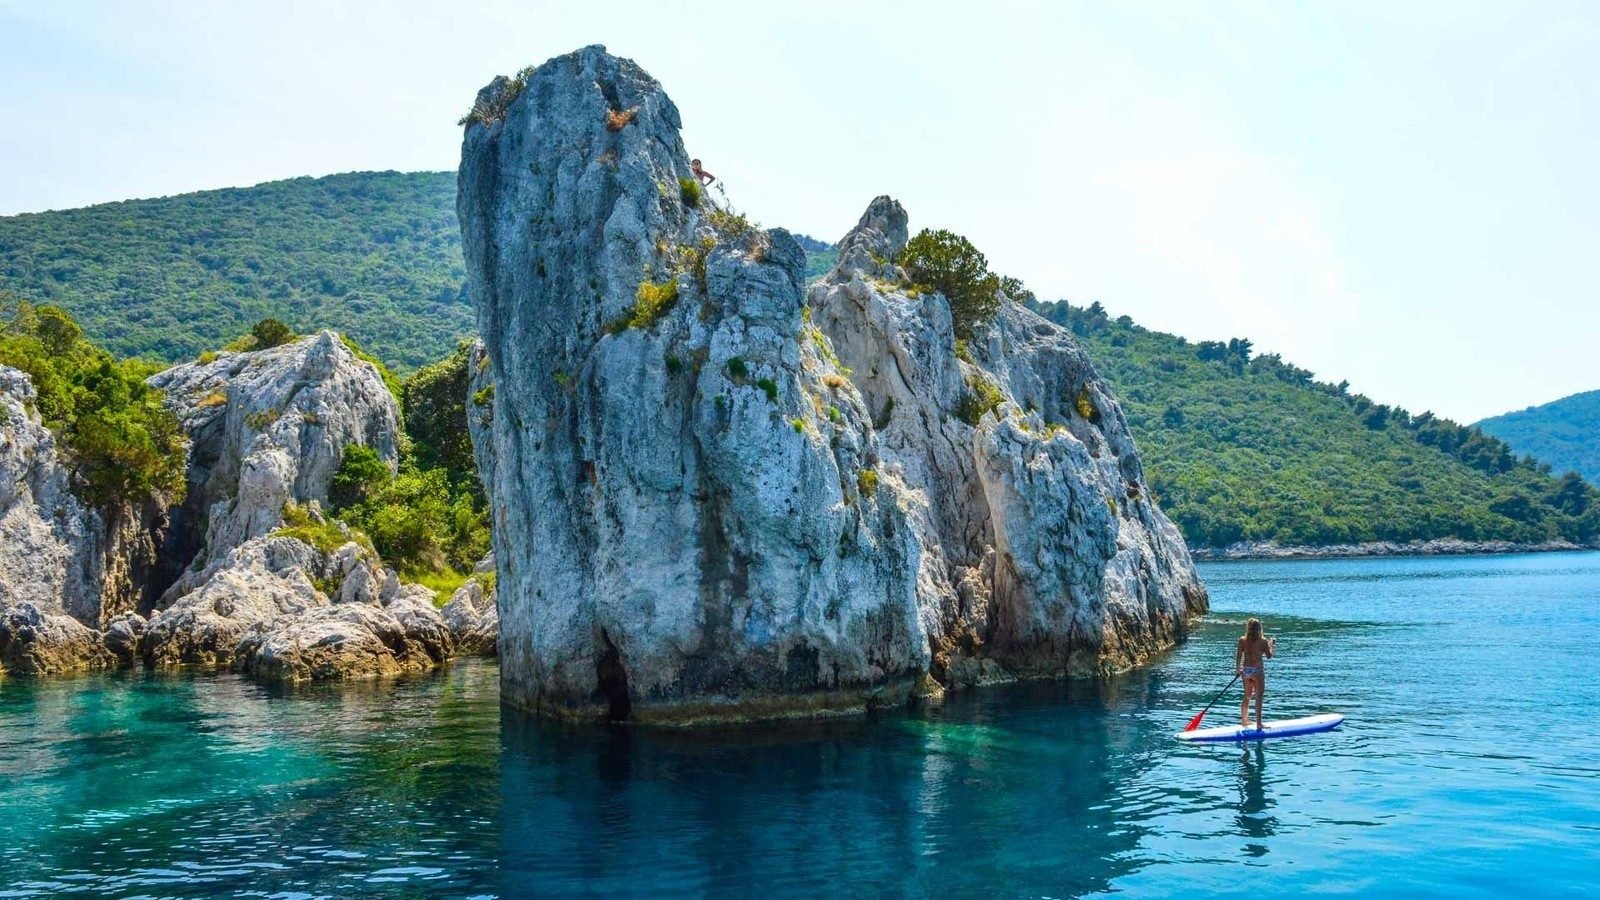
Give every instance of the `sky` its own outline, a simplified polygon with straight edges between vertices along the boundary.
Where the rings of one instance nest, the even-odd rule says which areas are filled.
[[[1239,337],[1378,401],[1468,421],[1600,386],[1600,3],[820,3],[528,2],[227,4],[0,0],[0,215],[358,170],[451,170],[459,160],[459,118],[488,79],[595,42],[638,62],[661,82],[682,112],[686,144],[755,220],[832,240],[844,234],[876,194],[904,203],[914,227],[946,227],[970,237],[998,271],[1019,277],[1042,298],[1102,303],[1110,313],[1195,340]]]

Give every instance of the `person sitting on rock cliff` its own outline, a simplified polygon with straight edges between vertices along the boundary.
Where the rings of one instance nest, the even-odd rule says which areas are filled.
[[[1241,705],[1240,726],[1250,727],[1249,711],[1252,695],[1255,701],[1255,728],[1261,728],[1265,678],[1264,659],[1274,657],[1275,640],[1264,635],[1261,621],[1252,617],[1246,622],[1246,632],[1237,642],[1235,659],[1236,675],[1242,677],[1244,685],[1244,698]]]
[[[696,158],[691,160],[691,169],[693,174],[700,183],[704,186],[708,186],[717,180],[715,176],[702,168],[702,164],[700,159]]]

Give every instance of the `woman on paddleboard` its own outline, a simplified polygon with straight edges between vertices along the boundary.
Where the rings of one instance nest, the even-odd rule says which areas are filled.
[[[1259,728],[1262,721],[1262,709],[1265,681],[1264,659],[1274,657],[1275,639],[1264,636],[1261,621],[1251,617],[1246,624],[1246,632],[1237,642],[1235,661],[1236,675],[1242,678],[1244,687],[1244,696],[1241,706],[1240,726],[1250,728],[1249,707],[1253,695],[1255,702],[1255,727]]]

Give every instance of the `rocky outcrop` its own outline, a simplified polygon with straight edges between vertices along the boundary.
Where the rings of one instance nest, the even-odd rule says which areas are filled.
[[[355,536],[320,513],[346,447],[356,444],[372,447],[392,466],[398,462],[399,409],[376,366],[357,357],[335,332],[327,331],[260,352],[222,353],[213,360],[179,366],[155,376],[151,382],[165,391],[193,445],[188,466],[189,498],[180,512],[167,549],[178,570],[142,632],[124,639],[151,667],[231,668],[271,680],[302,680],[382,676],[431,669],[454,653],[449,630],[426,589],[401,584]]]
[[[74,481],[54,435],[41,421],[33,405],[37,394],[27,374],[0,365],[0,618],[0,666],[15,673],[48,674],[97,668],[115,663],[100,644],[97,631],[117,615],[135,610],[165,520],[159,497],[138,506],[123,504],[100,510],[80,501],[74,491]]]
[[[426,588],[404,584],[347,531],[320,513],[346,446],[370,445],[392,466],[398,462],[399,408],[376,366],[359,358],[335,332],[327,331],[278,347],[243,353],[227,352],[153,376],[191,442],[187,466],[188,495],[168,536],[154,522],[165,522],[160,497],[150,501],[151,510],[87,508],[74,497],[72,475],[57,454],[54,437],[33,411],[34,390],[23,373],[0,366],[0,576],[0,673],[52,674],[143,662],[154,667],[233,668],[266,678],[292,680],[389,675],[432,668],[455,653],[454,626],[471,652],[493,651],[496,618],[480,593],[456,605],[449,625]]]
[[[295,537],[271,536],[248,541],[208,567],[199,586],[154,616],[145,627],[140,645],[145,661],[154,668],[192,666],[235,669],[273,680],[310,680],[380,676],[427,670],[447,660],[455,650],[449,629],[426,588],[401,584],[368,550],[352,540],[325,552]]]
[[[200,586],[198,572],[248,541],[271,533],[282,525],[285,504],[307,505],[323,502],[347,445],[371,446],[392,466],[398,463],[399,409],[376,366],[357,357],[335,331],[324,331],[278,347],[241,353],[222,352],[210,361],[179,365],[150,378],[150,383],[164,391],[192,445],[187,469],[188,493],[162,554],[167,564],[164,605]]]
[[[152,667],[192,666],[235,669],[269,679],[296,680],[382,676],[428,669],[447,659],[455,649],[449,630],[426,589],[404,585],[346,530],[323,517],[321,509],[346,447],[356,444],[372,447],[392,466],[398,462],[399,409],[376,366],[357,357],[335,332],[325,331],[292,343],[260,351],[220,354],[213,360],[178,366],[154,377],[151,384],[164,389],[192,443],[188,469],[189,499],[179,513],[167,554],[177,564],[160,606],[142,629],[127,626],[118,646],[131,647]]]
[[[222,669],[233,665],[245,636],[282,620],[290,620],[331,602],[312,580],[324,581],[339,554],[323,555],[307,543],[290,537],[268,537],[249,541],[211,564],[195,579],[200,585],[151,617],[143,635],[142,654],[151,667],[196,666]],[[359,556],[348,552],[343,557],[353,563]]]
[[[486,590],[481,582],[475,579],[469,581],[456,591],[441,612],[459,653],[475,655],[495,655],[497,651],[499,621],[495,595],[492,587]]]
[[[281,682],[391,676],[426,671],[446,662],[454,650],[449,628],[433,605],[431,592],[411,586],[412,590],[403,590],[382,606],[351,603],[329,605],[251,632],[239,645],[240,668],[246,672]]]
[[[657,83],[635,65],[593,47],[547,62],[521,83],[499,80],[484,89],[464,138],[458,197],[471,292],[477,301],[488,408],[475,424],[479,463],[493,502],[504,699],[557,714],[662,721],[817,713],[894,702],[945,683],[1107,671],[1135,663],[1173,642],[1206,601],[1180,537],[1151,502],[1121,412],[1067,333],[1010,303],[961,361],[943,297],[916,294],[887,261],[905,240],[905,213],[882,198],[841,246],[840,267],[806,297],[803,252],[784,230],[763,231],[700,202],[679,135],[679,113]]]
[[[918,292],[894,263],[907,241],[907,214],[896,201],[880,196],[842,242],[837,267],[808,291],[813,321],[828,338],[874,417],[884,463],[881,477],[898,485],[922,543],[917,600],[934,649],[932,671],[949,685],[1017,676],[1040,677],[1103,672],[1135,665],[1175,641],[1188,617],[1206,609],[1206,599],[1181,536],[1148,495],[1139,458],[1120,408],[1069,333],[1007,299],[991,324],[957,351],[948,305],[940,295]]]
[[[23,602],[0,608],[0,674],[37,675],[65,674],[110,667],[116,664],[116,658],[105,646],[99,634],[68,615],[50,612],[31,602]]]

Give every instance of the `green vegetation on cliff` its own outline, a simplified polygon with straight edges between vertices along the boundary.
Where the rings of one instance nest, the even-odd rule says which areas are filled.
[[[67,463],[79,480],[76,492],[90,504],[106,507],[122,502],[136,503],[158,493],[180,500],[185,483],[183,441],[177,418],[163,405],[161,393],[143,383],[153,369],[136,361],[119,361],[86,339],[69,313],[53,305],[35,306],[0,292],[0,363],[28,373],[36,392],[35,405],[43,423],[59,437]]]
[[[330,487],[329,502],[338,517],[367,535],[384,561],[412,579],[420,580],[445,593],[465,578],[490,548],[487,504],[476,472],[467,425],[466,399],[470,345],[463,341],[449,357],[420,369],[404,382],[400,391],[406,437],[398,474],[392,473],[373,449],[358,445],[347,447]]]
[[[403,372],[442,356],[473,328],[471,308],[463,294],[464,269],[455,214],[455,173],[402,173],[384,172],[295,179],[254,186],[0,218],[0,287],[71,311],[90,339],[119,356],[178,362],[219,346],[270,316],[303,333],[328,326],[346,333]]]
[[[1593,540],[1600,531],[1600,493],[1576,479],[1551,477],[1548,468],[1520,458],[1505,444],[1480,432],[1427,414],[1413,415],[1346,392],[1346,386],[1315,382],[1311,374],[1273,355],[1253,356],[1249,340],[1196,343],[1139,327],[1127,317],[1110,319],[1098,303],[1086,308],[1055,302],[1034,304],[1035,311],[1073,330],[1119,399],[1142,454],[1149,483],[1165,509],[1193,545],[1221,546],[1242,540],[1273,540],[1290,545],[1454,537],[1471,540]]]
[[[1600,485],[1600,390],[1573,395],[1539,406],[1486,419],[1476,424],[1480,429],[1506,442],[1518,452],[1530,455],[1548,464],[1557,472],[1575,471],[1594,485]]]

